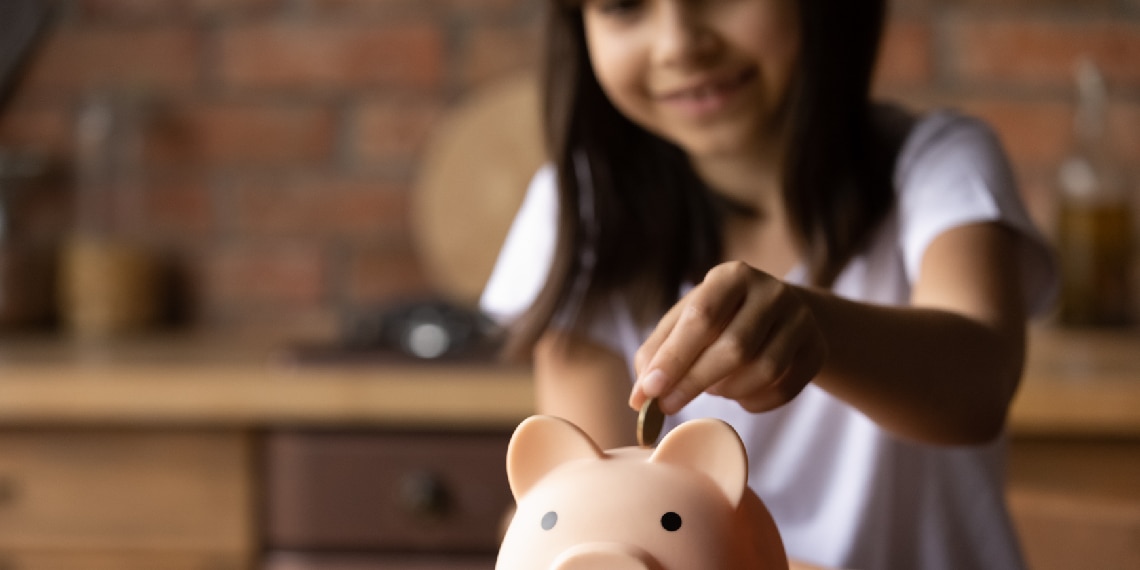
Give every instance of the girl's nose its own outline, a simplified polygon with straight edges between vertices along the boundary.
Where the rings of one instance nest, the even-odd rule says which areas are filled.
[[[707,60],[716,53],[719,43],[715,30],[704,21],[698,3],[677,0],[661,2],[655,20],[654,57],[657,62],[664,65],[689,65]]]

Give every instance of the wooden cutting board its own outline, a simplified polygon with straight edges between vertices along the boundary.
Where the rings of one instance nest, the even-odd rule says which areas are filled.
[[[540,125],[540,107],[536,74],[526,73],[499,80],[478,91],[446,117],[431,136],[413,191],[412,204],[412,230],[418,254],[438,292],[464,305],[473,306],[489,277],[499,250],[532,176],[545,160]]]

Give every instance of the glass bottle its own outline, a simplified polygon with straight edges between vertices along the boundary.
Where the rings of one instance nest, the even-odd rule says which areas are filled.
[[[62,254],[60,293],[61,317],[70,331],[82,338],[96,339],[143,331],[155,325],[162,309],[160,269],[155,254],[138,233],[140,194],[139,176],[140,164],[138,100],[120,93],[94,93],[80,108],[76,125],[76,209],[75,232]]]
[[[1133,239],[1131,203],[1124,181],[1114,163],[1106,131],[1108,98],[1105,81],[1095,64],[1086,60],[1079,64],[1076,74],[1078,100],[1075,121],[1075,145],[1058,172],[1059,196],[1057,238],[1062,274],[1062,293],[1059,319],[1063,324],[1077,326],[1116,326],[1132,323],[1132,293]]]

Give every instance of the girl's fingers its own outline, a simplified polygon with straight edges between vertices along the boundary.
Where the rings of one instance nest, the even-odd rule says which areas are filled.
[[[664,388],[662,373],[647,375],[646,370],[653,356],[672,330],[684,306],[684,299],[674,305],[659,322],[647,340],[640,346],[635,355],[634,361],[635,373],[637,377],[630,395],[629,406],[638,411],[649,397],[646,393],[646,385],[654,396],[660,393]]]
[[[649,397],[659,397],[662,411],[674,414],[701,393],[706,391],[736,400],[749,411],[767,410],[785,404],[797,395],[819,372],[826,354],[826,347],[813,316],[794,288],[740,263],[721,264],[711,271],[706,280],[670,309],[636,355],[635,368],[639,376],[630,397],[630,405],[638,410]]]
[[[668,413],[677,411],[698,395],[727,377],[752,364],[758,357],[764,359],[768,350],[767,345],[774,326],[784,318],[784,306],[778,302],[774,304],[761,292],[752,290],[730,322],[717,337],[697,358],[687,372],[661,400],[662,410]]]
[[[690,368],[704,350],[718,338],[726,325],[733,319],[745,297],[746,290],[741,279],[723,278],[724,271],[718,271],[719,266],[711,271],[706,279],[675,306],[639,351],[638,360],[646,363],[639,371],[639,377],[631,397],[631,404],[636,406],[647,397],[655,397],[669,392],[677,382],[688,374]]]
[[[747,367],[736,372],[708,391],[737,401],[747,410],[754,413],[768,411],[786,404],[799,394],[807,384],[811,382],[821,369],[826,356],[826,347],[812,330],[801,329],[801,334],[789,335],[785,338],[775,339],[763,348],[762,355]]]
[[[648,372],[647,368],[658,349],[672,331],[688,299],[688,294],[678,302],[674,304],[660,320],[649,336],[638,349],[634,358],[635,373],[640,378]]]

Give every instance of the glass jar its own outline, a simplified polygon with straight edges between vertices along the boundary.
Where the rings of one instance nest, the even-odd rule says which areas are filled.
[[[1059,170],[1059,197],[1057,227],[1057,243],[1062,272],[1062,293],[1059,318],[1063,324],[1078,326],[1113,326],[1130,324],[1134,317],[1133,297],[1134,239],[1132,206],[1128,189],[1114,162],[1106,134],[1107,93],[1103,79],[1094,65],[1086,60],[1077,71],[1078,101],[1076,124],[1076,145]]]

